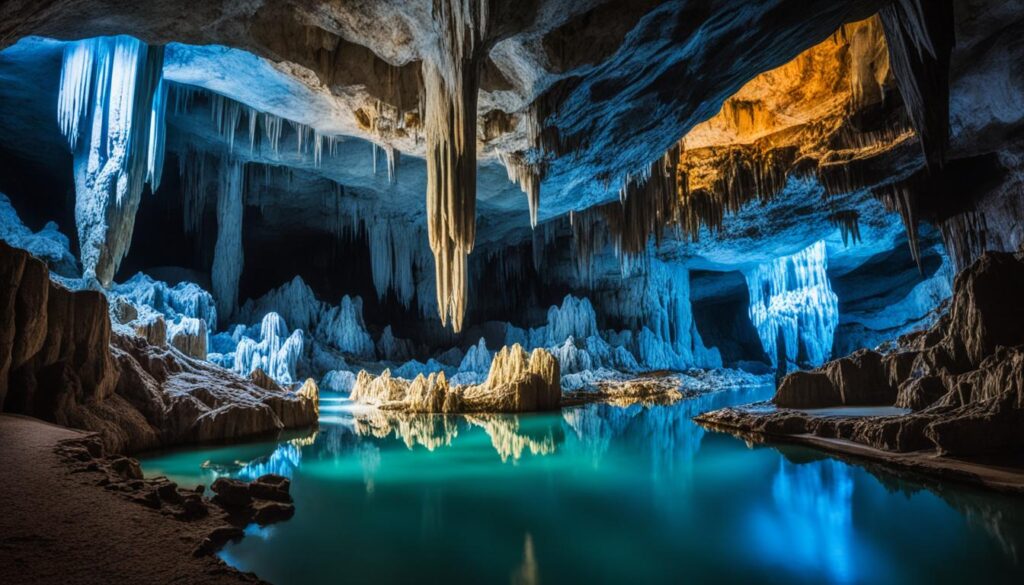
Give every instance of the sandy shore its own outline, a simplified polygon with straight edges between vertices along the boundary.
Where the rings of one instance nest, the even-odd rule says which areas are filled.
[[[0,583],[11,585],[26,583],[34,584],[205,583],[254,583],[260,580],[230,568],[215,556],[194,557],[193,552],[210,531],[224,523],[215,516],[186,522],[162,514],[97,485],[95,473],[75,473],[53,450],[60,440],[82,437],[81,433],[26,417],[0,414]]]

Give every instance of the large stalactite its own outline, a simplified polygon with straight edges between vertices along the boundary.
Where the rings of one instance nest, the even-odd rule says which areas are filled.
[[[76,195],[75,215],[85,276],[94,278],[103,286],[109,286],[120,263],[128,250],[144,185],[147,180],[155,187],[159,182],[163,158],[164,86],[162,80],[164,47],[150,47],[130,36],[97,38],[71,43],[65,49],[58,101],[58,120],[73,152]]]
[[[426,141],[427,177],[426,201],[429,244],[435,257],[436,287],[439,312],[442,324],[450,323],[456,332],[461,330],[467,299],[467,258],[474,246],[476,226],[476,148],[477,102],[482,61],[486,55],[485,46],[490,0],[434,0],[433,15],[439,27],[437,54],[423,60],[422,71],[424,90],[424,125]]]

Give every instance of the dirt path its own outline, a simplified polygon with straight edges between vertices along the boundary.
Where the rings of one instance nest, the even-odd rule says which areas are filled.
[[[188,522],[180,521],[133,502],[96,484],[96,474],[73,473],[53,450],[60,440],[82,436],[78,432],[25,417],[0,415],[0,582],[6,585],[29,584],[212,583],[253,583],[259,580],[229,568],[215,556],[196,557],[192,554],[199,542],[221,522],[213,518]]]

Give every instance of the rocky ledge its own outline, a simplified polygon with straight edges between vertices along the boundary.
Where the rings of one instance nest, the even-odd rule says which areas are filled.
[[[1024,467],[1019,459],[1024,447],[1024,307],[1019,299],[1024,286],[1024,254],[988,252],[956,277],[950,312],[929,329],[903,336],[888,353],[863,350],[812,371],[793,373],[782,380],[771,403],[723,409],[703,414],[695,419],[706,426],[728,430],[752,440],[791,440],[920,469],[924,472],[950,475],[1002,489],[1024,492]],[[858,406],[884,406],[904,409],[906,414],[883,416],[847,416],[834,408]]]
[[[143,337],[112,332],[106,296],[97,291],[71,291],[50,280],[46,263],[0,241],[0,365],[0,411],[29,415],[64,426],[98,432],[108,452],[128,453],[183,443],[231,439],[317,425],[318,391],[309,381],[297,392],[243,378],[214,365],[187,356],[172,346],[152,345]]]
[[[180,521],[201,524],[205,535],[197,544],[193,552],[196,557],[214,554],[229,542],[243,538],[245,526],[254,522],[262,526],[289,519],[295,513],[290,494],[290,481],[282,476],[267,474],[249,483],[227,478],[218,478],[210,488],[216,494],[211,500],[205,496],[205,486],[199,485],[194,488],[181,488],[174,482],[162,476],[145,479],[137,460],[119,455],[108,456],[105,451],[104,442],[97,434],[61,441],[54,450],[69,466],[72,472],[93,481],[95,485],[120,495],[128,500]]]

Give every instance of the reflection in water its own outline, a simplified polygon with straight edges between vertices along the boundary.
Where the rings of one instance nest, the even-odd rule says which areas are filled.
[[[451,447],[459,432],[460,426],[464,429],[474,427],[482,428],[491,439],[491,443],[503,462],[519,460],[525,452],[535,455],[548,455],[554,453],[561,436],[560,429],[547,421],[538,436],[521,431],[521,418],[513,415],[482,414],[457,416],[451,415],[415,414],[374,410],[353,413],[354,430],[357,435],[385,439],[392,436],[400,440],[410,449],[420,445],[430,451],[443,447]]]
[[[302,448],[315,444],[318,432],[313,432],[309,436],[292,439],[277,446],[270,455],[253,459],[249,461],[235,461],[234,465],[217,464],[207,461],[203,463],[203,469],[207,471],[210,483],[220,477],[234,477],[248,482],[267,474],[275,474],[290,478],[300,466],[302,461]]]
[[[1024,503],[939,482],[927,482],[829,459],[816,452],[766,447],[751,449],[729,435],[704,431],[690,419],[703,410],[768,398],[772,389],[750,388],[704,395],[668,406],[620,408],[599,403],[537,415],[414,415],[368,411],[332,404],[317,433],[293,440],[208,447],[164,453],[142,462],[147,474],[166,474],[182,485],[196,480],[209,486],[211,474],[251,478],[270,471],[292,477],[296,516],[228,547],[222,556],[232,565],[276,583],[334,582],[339,574],[357,582],[531,583],[586,582],[659,582],[680,574],[696,582],[756,582],[766,576],[785,582],[915,582],[924,574],[941,574],[950,581],[1019,582],[1020,565],[1012,565],[1021,546]]]
[[[373,409],[352,414],[356,433],[361,436],[369,436],[382,439],[392,436],[401,440],[411,449],[419,444],[431,452],[440,447],[451,445],[452,441],[458,434],[458,420],[455,416],[390,412]]]
[[[593,404],[563,410],[563,420],[573,432],[576,441],[572,448],[586,455],[595,467],[599,466],[613,444],[619,449],[646,455],[650,458],[652,478],[658,478],[673,473],[678,463],[689,469],[705,434],[704,429],[691,421],[693,417],[704,412],[746,400],[753,400],[772,390],[770,386],[754,386],[726,392],[711,392],[667,406],[647,406],[636,404],[626,407],[620,407],[607,404]]]
[[[510,581],[512,585],[537,585],[539,582],[539,569],[536,561],[532,536],[530,533],[526,533],[524,540],[523,551],[523,558],[522,563],[513,574]]]
[[[770,562],[784,563],[789,568],[795,568],[825,575],[830,582],[847,583],[856,581],[852,500],[855,485],[848,466],[833,459],[801,464],[791,463],[780,457],[779,468],[774,477],[771,488],[773,507],[754,512],[752,536],[755,540],[755,548]]]
[[[483,429],[489,435],[493,446],[504,463],[510,459],[514,462],[520,459],[524,451],[528,450],[533,455],[549,455],[555,452],[557,443],[555,429],[550,425],[546,425],[538,439],[520,431],[520,417],[506,415],[481,414],[479,415],[469,415],[465,417],[468,422]]]

